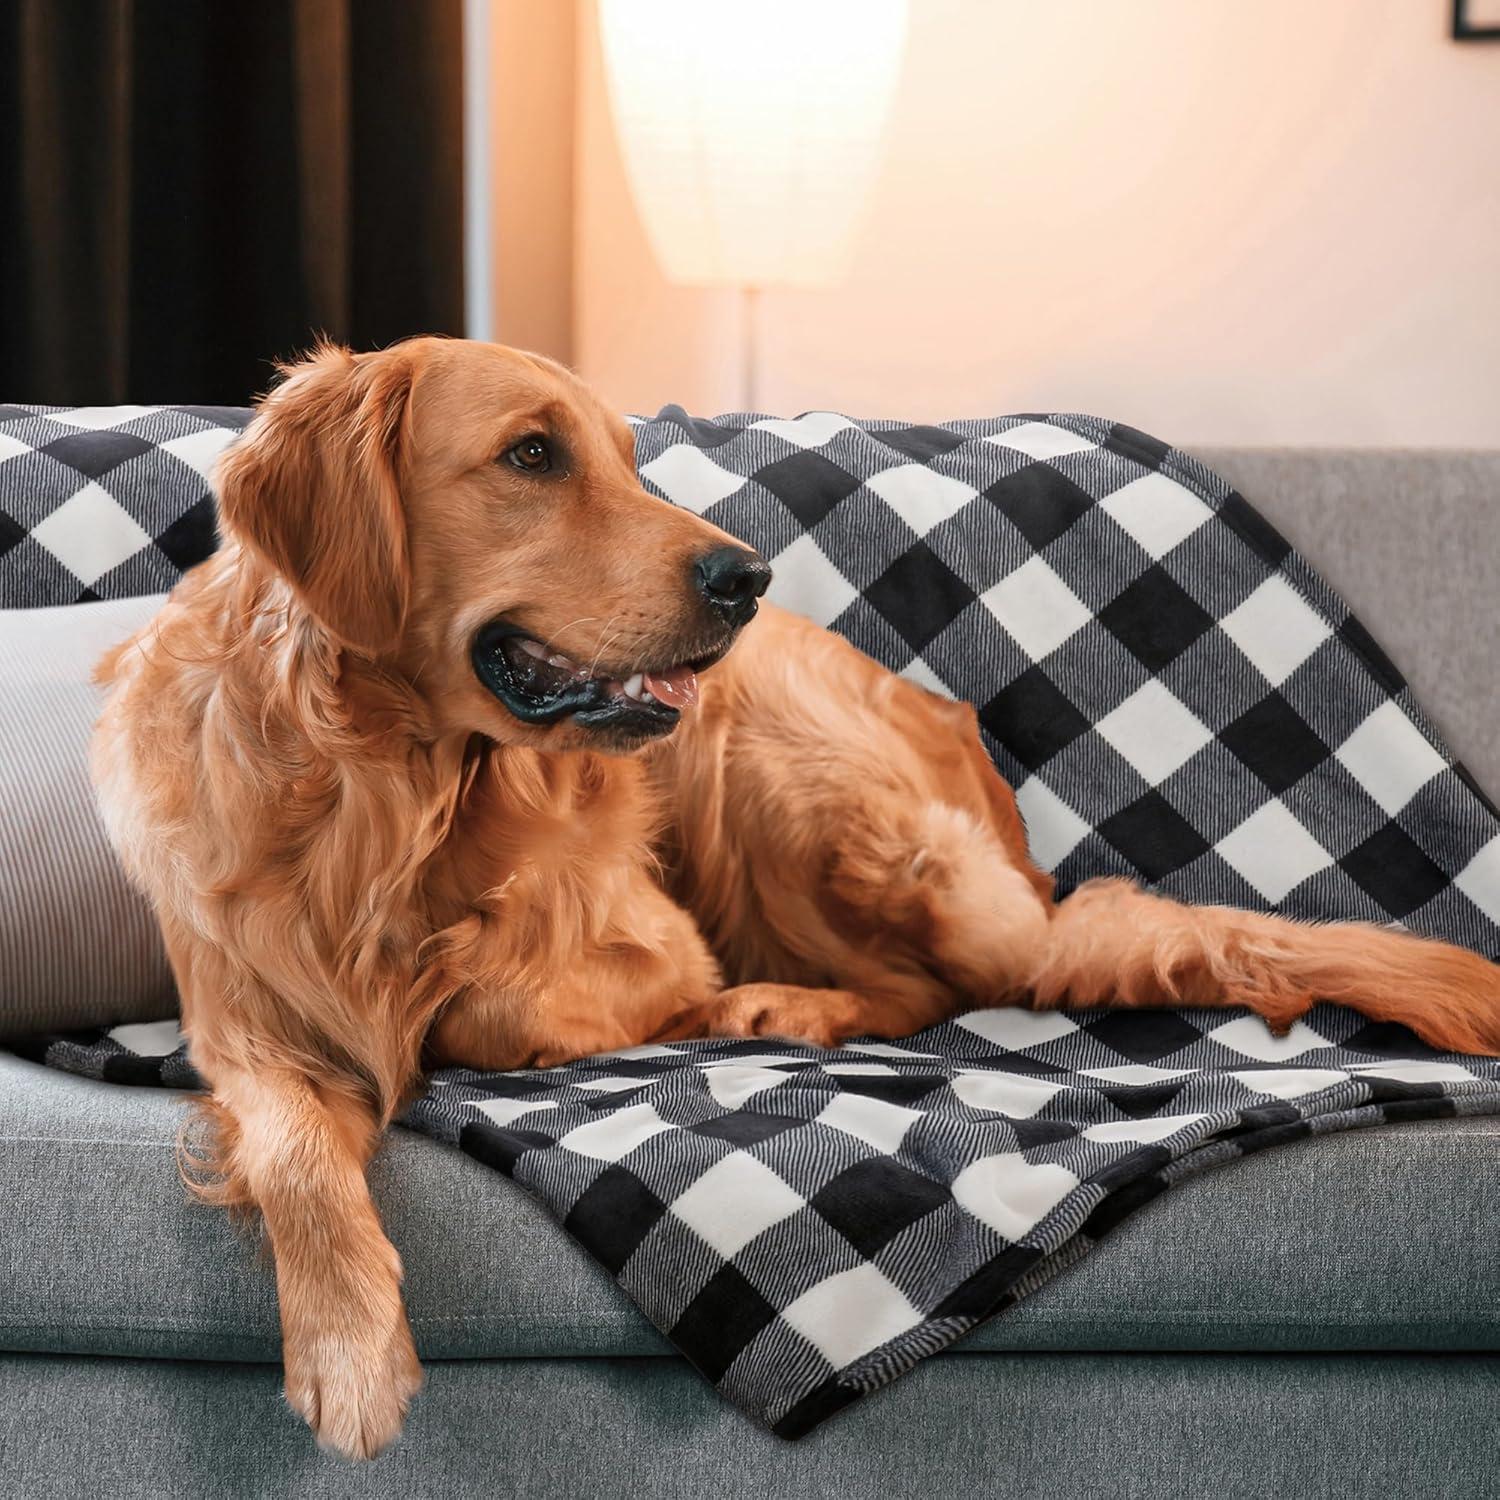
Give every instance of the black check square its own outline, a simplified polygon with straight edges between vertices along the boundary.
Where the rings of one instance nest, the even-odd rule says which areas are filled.
[[[953,572],[924,541],[917,541],[863,592],[871,604],[891,623],[912,648],[918,651],[950,624],[975,599],[974,591]]]
[[[1040,666],[1032,666],[977,711],[981,724],[1029,770],[1035,771],[1089,730],[1090,721],[1074,702],[1048,676]]]
[[[154,445],[148,440],[135,434],[117,430],[70,433],[51,442],[39,451],[92,479],[98,479],[132,459],[151,450]]]
[[[1156,673],[1166,667],[1214,624],[1213,616],[1205,610],[1159,566],[1152,566],[1098,613],[1098,620],[1146,666]]]
[[[843,1075],[839,1081],[841,1090],[904,1107],[915,1105],[946,1084],[946,1078],[940,1071],[923,1075]]]
[[[901,1231],[952,1199],[948,1188],[888,1158],[876,1157],[851,1166],[830,1181],[811,1200],[811,1205],[864,1256],[869,1259]]]
[[[753,477],[781,501],[805,529],[812,530],[845,498],[859,488],[861,479],[817,452],[801,451],[769,464],[756,471]]]
[[[580,1197],[564,1221],[564,1227],[617,1277],[632,1254],[666,1210],[659,1198],[628,1168],[616,1165],[605,1170]]]
[[[1151,1064],[1182,1050],[1201,1039],[1202,1030],[1173,1010],[1112,1011],[1088,1022],[1085,1028],[1091,1036],[1133,1062]]]
[[[206,496],[179,517],[156,538],[156,544],[177,569],[184,571],[209,557],[217,547],[217,509],[211,497]]]
[[[695,1124],[689,1128],[697,1134],[726,1142],[742,1149],[763,1143],[803,1124],[802,1120],[796,1117],[753,1111],[742,1110]]]
[[[1056,1145],[1076,1138],[1080,1132],[1080,1126],[1074,1122],[1033,1118],[1019,1118],[1010,1122],[1017,1141],[1018,1149],[1024,1152]]]
[[[1328,746],[1310,729],[1305,719],[1277,692],[1273,691],[1220,731],[1219,740],[1275,793],[1280,794],[1325,761],[1330,753]]]
[[[1428,902],[1449,883],[1450,877],[1437,862],[1401,828],[1392,823],[1372,835],[1340,860],[1339,866],[1396,919],[1404,918]]]
[[[1154,789],[1099,823],[1098,830],[1149,882],[1162,880],[1203,854],[1210,846],[1197,829]]]
[[[917,425],[905,427],[881,429],[878,433],[879,440],[917,462],[925,464],[962,446],[965,440],[963,436],[943,427]]]
[[[1107,1087],[1100,1091],[1117,1110],[1131,1118],[1144,1119],[1167,1113],[1184,1089],[1184,1081],[1177,1080],[1163,1084]],[[1155,1016],[1148,1013],[1143,1018],[1145,1025],[1128,1029],[1127,1040],[1139,1051],[1145,1049],[1148,1055],[1134,1057],[1136,1061],[1153,1062],[1197,1040],[1200,1034],[1196,1028],[1188,1028],[1192,1033],[1177,1047],[1167,1045],[1156,1051],[1156,1043],[1144,1048],[1148,1037],[1155,1033],[1157,1042],[1166,1040],[1154,1024]],[[1111,1036],[1105,1035],[1101,1039],[1113,1045]]]
[[[717,1383],[749,1342],[776,1317],[776,1308],[731,1264],[725,1264],[700,1291],[670,1331],[670,1337],[684,1355],[712,1382]]]
[[[990,485],[981,493],[1011,521],[1031,545],[1039,551],[1071,528],[1095,503],[1087,492],[1048,464],[1032,463]]]

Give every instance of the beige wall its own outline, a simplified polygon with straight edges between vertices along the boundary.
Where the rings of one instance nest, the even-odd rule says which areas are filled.
[[[849,281],[830,292],[767,292],[762,307],[764,407],[786,412],[828,405],[858,414],[942,418],[1023,409],[1082,409],[1110,415],[1184,443],[1445,444],[1500,446],[1500,46],[1447,40],[1448,0],[912,0],[912,28],[885,163]],[[706,413],[738,402],[736,305],[731,294],[668,286],[657,269],[630,200],[604,96],[592,0],[579,0],[572,357],[618,406],[650,411],[669,399]]]
[[[471,28],[481,31],[487,97],[482,113],[488,116],[488,221],[489,245],[487,327],[473,331],[571,363],[574,357],[574,187],[577,55],[574,0],[479,0],[465,9]]]

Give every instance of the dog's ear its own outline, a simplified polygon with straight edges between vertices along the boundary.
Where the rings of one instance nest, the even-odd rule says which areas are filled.
[[[282,368],[287,379],[265,398],[243,436],[224,455],[214,473],[224,531],[282,576],[317,620],[344,644],[374,656],[395,645],[404,626],[410,585],[405,518],[400,491],[412,377],[411,360],[399,349],[357,356],[342,348],[323,344],[304,360]]]

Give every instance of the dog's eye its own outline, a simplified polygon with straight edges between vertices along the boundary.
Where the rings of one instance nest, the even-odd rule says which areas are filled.
[[[544,438],[537,435],[529,435],[516,444],[504,454],[505,460],[514,467],[530,474],[546,473],[552,466],[551,448]]]

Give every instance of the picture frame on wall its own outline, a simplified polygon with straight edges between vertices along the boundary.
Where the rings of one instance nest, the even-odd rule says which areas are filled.
[[[1500,40],[1500,0],[1453,0],[1453,38],[1460,41],[1483,40]]]

